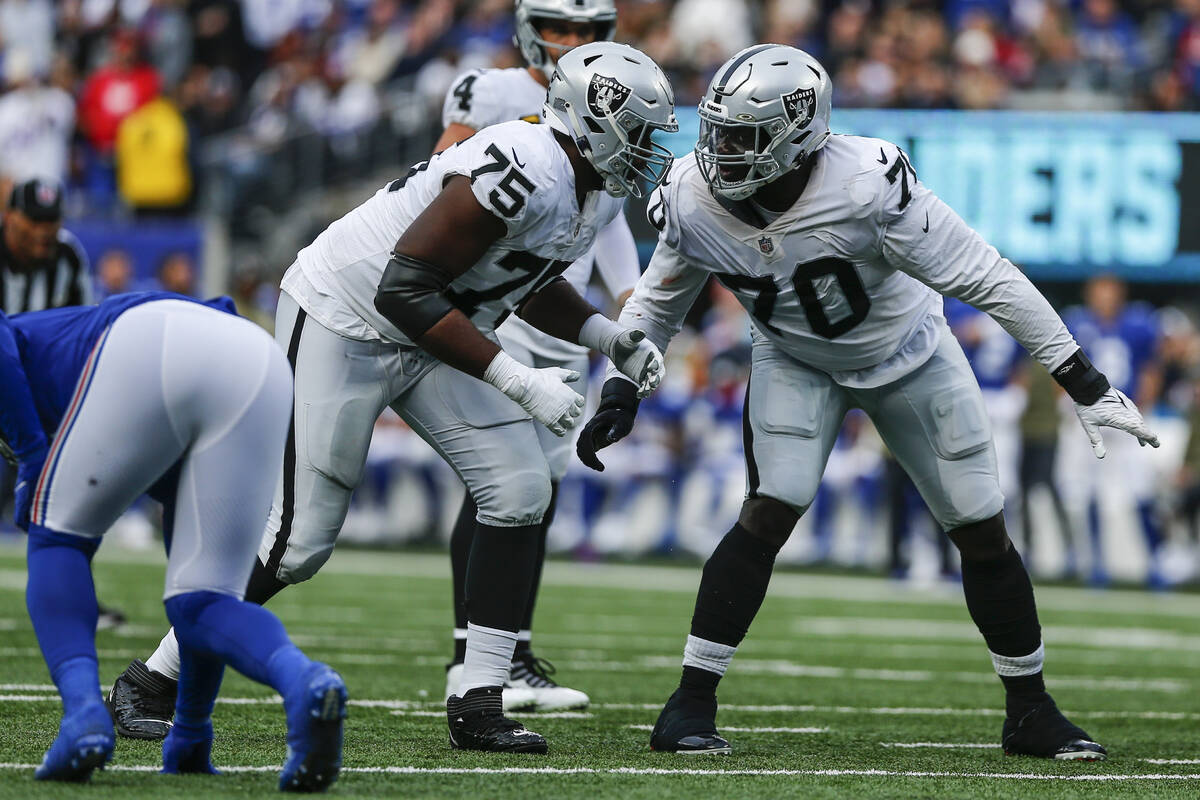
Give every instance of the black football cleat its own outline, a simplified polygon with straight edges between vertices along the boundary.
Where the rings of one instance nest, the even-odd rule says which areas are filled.
[[[116,680],[106,699],[106,703],[112,716],[118,734],[122,737],[147,740],[163,740],[171,729],[176,700],[177,681],[149,669],[144,662],[135,659]]]
[[[1026,755],[1059,760],[1104,761],[1108,754],[1103,746],[1092,740],[1088,734],[1065,718],[1052,699],[1047,695],[1045,700],[1027,710],[1018,719],[1010,715],[1004,722],[1002,733],[1002,746],[1007,755]]]
[[[447,710],[450,744],[456,749],[495,752],[544,754],[549,749],[545,738],[539,734],[528,730],[520,723],[504,716],[502,706],[502,687],[479,687],[469,690],[464,696],[452,695],[447,701]]]
[[[703,755],[727,755],[732,753],[731,745],[717,731],[715,721],[717,706],[716,696],[700,697],[684,694],[678,688],[668,700],[657,721],[651,734],[650,746],[653,751]]]

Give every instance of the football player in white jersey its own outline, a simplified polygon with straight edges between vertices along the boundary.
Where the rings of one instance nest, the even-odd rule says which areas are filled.
[[[275,331],[295,372],[294,414],[283,469],[245,598],[261,604],[286,586],[310,578],[328,560],[363,469],[375,419],[389,405],[458,472],[479,508],[479,519],[466,580],[468,631],[462,680],[447,704],[451,741],[456,748],[511,752],[546,752],[545,739],[502,715],[501,685],[506,681],[535,569],[538,525],[550,501],[549,468],[538,442],[535,424],[562,436],[577,424],[584,401],[570,385],[580,375],[558,367],[529,368],[497,346],[493,329],[514,310],[543,331],[604,353],[646,393],[662,380],[662,356],[641,332],[620,327],[594,310],[559,274],[590,248],[598,231],[621,211],[623,197],[657,185],[671,163],[669,152],[650,138],[655,131],[676,130],[672,92],[662,71],[646,56],[627,46],[604,42],[578,48],[560,59],[544,106],[550,124],[533,126],[518,121],[494,126],[414,167],[336,222],[300,253],[284,277]],[[178,671],[177,645],[170,634],[152,657],[109,696],[118,726],[136,734],[146,723],[147,680],[170,681]]]
[[[649,219],[661,231],[657,250],[619,318],[664,349],[711,274],[732,290],[753,318],[754,353],[743,422],[749,490],[739,519],[705,564],[685,651],[682,683],[666,704],[651,735],[651,748],[662,751],[731,752],[716,728],[716,687],[764,598],[776,554],[811,501],[844,416],[852,406],[865,410],[960,552],[966,603],[1008,694],[1002,738],[1005,751],[1061,759],[1103,759],[1106,751],[1060,713],[1043,686],[1043,644],[1030,579],[1005,530],[994,450],[978,384],[941,314],[942,294],[959,298],[989,313],[1047,369],[1070,394],[1098,457],[1105,454],[1098,426],[1110,426],[1158,446],[1135,407],[1092,366],[1052,308],[1026,277],[920,183],[902,150],[883,140],[829,134],[831,87],[828,72],[808,54],[787,46],[761,45],[742,51],[718,70],[700,104],[701,130],[694,156],[679,160],[647,206]],[[599,410],[582,431],[577,449],[584,462],[601,469],[594,452],[630,432],[637,406],[637,386],[610,374]]]
[[[612,39],[617,15],[613,0],[517,0],[515,42],[529,65],[517,68],[474,70],[463,74],[448,91],[442,115],[445,129],[434,150],[444,149],[492,125],[512,121],[540,122],[548,82],[560,55],[579,44]],[[538,562],[530,600],[523,617],[509,682],[504,687],[504,708],[546,711],[585,708],[590,701],[586,692],[559,685],[550,677],[554,667],[533,655],[530,632],[545,551],[547,532],[554,515],[559,484],[569,465],[573,439],[538,428],[539,439],[549,464],[551,476],[551,502],[539,529]],[[609,293],[619,304],[625,300],[640,274],[636,245],[623,212],[599,232],[595,247],[563,272],[563,276],[581,295],[586,291],[595,267]],[[503,350],[528,367],[542,368],[557,366],[587,375],[587,350],[543,333],[514,315],[496,331]],[[446,671],[446,697],[456,692],[465,655],[466,624],[465,591],[468,558],[479,512],[468,492],[450,538],[454,603],[454,656]],[[587,383],[581,381],[576,387],[582,391]]]

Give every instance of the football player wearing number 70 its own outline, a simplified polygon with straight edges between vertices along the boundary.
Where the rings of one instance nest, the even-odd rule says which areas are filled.
[[[759,45],[740,52],[718,70],[700,104],[701,130],[694,156],[680,160],[650,200],[647,217],[661,231],[656,252],[619,317],[664,350],[711,274],[735,293],[753,319],[753,359],[743,421],[748,493],[738,521],[715,549],[704,569],[684,654],[681,684],[664,708],[650,737],[653,750],[728,753],[731,747],[716,731],[716,688],[765,596],[775,557],[812,499],[845,414],[852,406],[865,410],[961,554],[965,599],[1008,695],[1001,744],[1010,753],[1061,759],[1103,760],[1106,750],[1063,716],[1045,690],[1041,633],[1030,579],[1005,530],[994,449],[980,389],[942,314],[942,295],[956,297],[990,314],[1050,372],[1071,396],[1098,458],[1106,454],[1098,427],[1110,426],[1157,447],[1158,443],[1133,404],[1094,368],[1050,305],[1025,276],[919,182],[903,151],[885,140],[830,134],[831,82],[826,70],[808,54],[784,45]],[[598,411],[581,433],[577,451],[585,463],[602,470],[595,452],[630,432],[638,403],[638,386],[611,372]]]
[[[548,91],[545,126],[517,121],[495,125],[413,167],[328,228],[301,252],[283,279],[275,333],[293,366],[296,381],[293,418],[275,497],[245,598],[261,604],[290,584],[310,579],[329,557],[347,513],[351,493],[361,478],[375,420],[389,405],[457,471],[480,509],[466,579],[468,630],[462,679],[447,703],[451,744],[460,749],[546,753],[546,740],[502,715],[502,697],[535,569],[538,525],[550,501],[550,473],[534,427],[541,424],[560,437],[578,424],[584,400],[570,385],[580,374],[556,367],[539,369],[522,365],[497,346],[494,330],[513,310],[543,332],[602,352],[646,395],[663,377],[662,355],[640,332],[623,328],[597,312],[560,276],[563,269],[590,249],[598,231],[620,212],[624,195],[638,196],[659,183],[672,161],[669,152],[651,139],[655,132],[676,130],[673,95],[665,75],[652,60],[630,46],[600,42],[578,47],[560,58]],[[170,635],[144,668],[169,677],[179,660]]]

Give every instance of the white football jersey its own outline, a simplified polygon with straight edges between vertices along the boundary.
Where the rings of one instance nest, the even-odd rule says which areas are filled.
[[[574,173],[567,156],[548,126],[511,122],[490,127],[411,168],[405,176],[387,184],[365,202],[335,222],[298,254],[296,262],[285,275],[281,286],[319,323],[346,337],[365,340],[385,340],[409,346],[412,342],[374,308],[374,297],[395,244],[412,221],[429,206],[451,175],[468,176],[476,199],[506,224],[507,234],[493,244],[476,265],[450,283],[446,295],[486,335],[527,297],[562,273],[570,263],[588,251],[600,230],[621,211],[621,200],[598,190],[588,193],[582,210],[576,198]]]
[[[443,127],[458,123],[478,131],[496,124],[517,120],[533,123],[541,122],[543,105],[548,91],[523,67],[516,68],[471,70],[457,78],[446,95],[442,115]]]
[[[443,126],[458,123],[478,131],[496,124],[518,120],[540,124],[547,91],[525,68],[471,70],[459,77],[447,92],[442,115]],[[581,295],[585,293],[592,277],[594,269],[598,269],[607,289],[615,297],[631,288],[639,276],[639,266],[633,236],[622,213],[602,236],[605,252],[599,252],[599,247],[578,259],[563,272],[563,276]],[[568,361],[586,354],[586,348],[553,337],[535,328],[517,317],[512,317],[505,324],[504,335],[518,342],[525,348],[546,358]]]
[[[678,330],[686,312],[712,273],[735,294],[751,316],[756,331],[799,362],[830,374],[839,384],[852,388],[871,388],[897,380],[923,364],[936,349],[943,323],[940,293],[957,297],[990,313],[1044,365],[1053,370],[1075,351],[1076,344],[1055,312],[1025,276],[920,183],[902,150],[881,139],[834,135],[819,152],[808,186],[791,208],[768,221],[752,203],[716,199],[703,179],[693,155],[676,161],[666,183],[653,193],[646,213],[661,235],[653,259],[621,314],[621,322],[642,328],[661,349]]]

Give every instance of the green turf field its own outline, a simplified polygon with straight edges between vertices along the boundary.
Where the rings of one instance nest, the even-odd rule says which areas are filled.
[[[345,771],[332,793],[342,797],[434,797],[521,798],[934,797],[1197,797],[1200,787],[1200,596],[1042,588],[1039,592],[1051,688],[1063,709],[1111,750],[1104,764],[1072,764],[1003,756],[998,746],[1003,694],[956,586],[919,590],[879,579],[792,573],[777,574],[762,612],[722,686],[719,724],[736,748],[733,757],[692,758],[648,752],[648,729],[675,683],[699,570],[697,566],[657,567],[550,564],[534,633],[536,650],[556,664],[563,682],[589,691],[595,704],[584,714],[519,717],[550,740],[550,755],[505,757],[451,752],[440,703],[450,630],[448,560],[443,556],[340,551],[316,580],[278,596],[272,603],[301,647],[340,669],[350,687],[351,705],[345,740]],[[0,797],[257,797],[273,790],[285,749],[282,707],[260,686],[228,673],[216,714],[214,760],[225,776],[184,778],[154,774],[158,744],[120,740],[113,765],[85,787],[34,784],[31,769],[56,734],[59,706],[25,614],[23,556],[9,547],[0,550]],[[163,632],[161,555],[101,551],[95,568],[100,596],[131,614],[128,630],[98,634],[102,678],[115,678],[131,657],[146,657]]]

